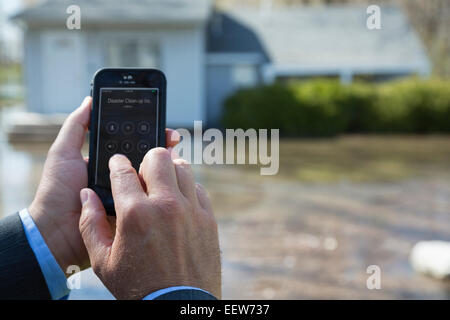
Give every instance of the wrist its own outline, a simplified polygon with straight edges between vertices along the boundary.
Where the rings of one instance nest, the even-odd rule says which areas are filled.
[[[51,252],[63,272],[67,277],[71,275],[66,273],[67,268],[71,265],[76,265],[83,269],[87,267],[86,264],[82,258],[78,256],[68,239],[71,239],[64,232],[63,228],[60,227],[59,222],[54,220],[52,216],[58,217],[60,215],[52,211],[52,214],[37,202],[33,201],[31,205],[28,207],[28,211],[41,235],[44,239],[45,243]]]

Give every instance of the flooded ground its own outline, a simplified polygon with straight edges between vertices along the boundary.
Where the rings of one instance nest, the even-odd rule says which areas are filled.
[[[365,137],[352,136],[336,139],[314,140],[285,140],[281,142],[279,175],[270,177],[260,175],[257,167],[216,166],[195,166],[196,178],[210,191],[219,225],[223,266],[223,297],[227,299],[328,299],[413,298],[450,299],[450,283],[434,280],[414,273],[409,264],[408,255],[413,245],[419,241],[437,239],[450,241],[450,137]],[[30,204],[38,182],[49,144],[34,144],[10,145],[0,135],[0,216],[12,213]],[[72,290],[71,299],[90,298],[108,299],[112,297],[101,285],[91,271],[82,272],[82,290]],[[366,270],[369,265],[378,265],[381,269],[381,290],[367,290],[366,283],[368,276]]]

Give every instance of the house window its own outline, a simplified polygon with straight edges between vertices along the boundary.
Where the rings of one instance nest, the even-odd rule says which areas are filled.
[[[232,79],[232,83],[237,87],[247,87],[256,85],[258,81],[258,77],[257,72],[255,66],[251,65],[237,65],[232,67],[231,75]]]
[[[128,40],[114,40],[109,43],[106,48],[106,58],[107,64],[111,67],[140,67],[155,68],[159,67],[159,51],[157,46],[153,43],[148,41]]]

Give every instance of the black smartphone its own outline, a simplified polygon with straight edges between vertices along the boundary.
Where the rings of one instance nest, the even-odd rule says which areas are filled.
[[[104,68],[95,73],[91,86],[91,95],[93,99],[92,112],[90,124],[89,147],[88,182],[89,187],[95,191],[102,201],[108,215],[115,215],[114,204],[111,191],[110,174],[108,164],[110,157],[117,153],[126,155],[137,171],[144,156],[153,147],[165,147],[166,88],[166,77],[161,71],[155,69],[133,68]]]

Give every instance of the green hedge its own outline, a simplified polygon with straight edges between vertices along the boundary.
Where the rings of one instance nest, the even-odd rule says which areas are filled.
[[[450,82],[439,80],[431,80],[423,81],[416,79],[411,79],[381,84],[357,83],[345,86],[338,81],[320,79],[309,81],[284,84],[278,83],[268,86],[240,90],[228,98],[225,102],[225,109],[223,119],[223,125],[228,128],[279,128],[282,135],[293,136],[328,136],[344,133],[425,133],[450,132]]]

